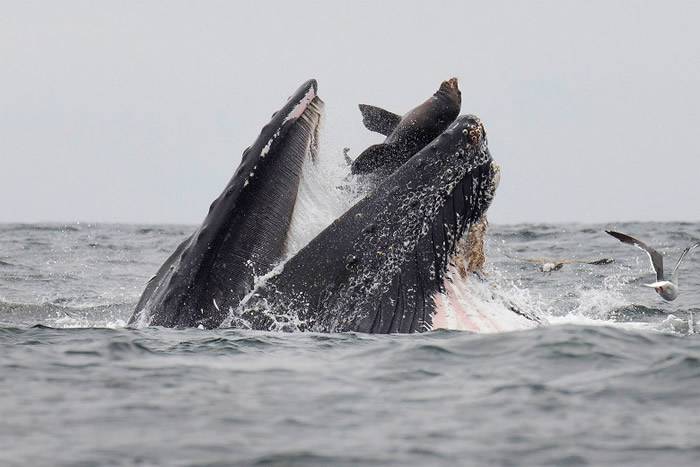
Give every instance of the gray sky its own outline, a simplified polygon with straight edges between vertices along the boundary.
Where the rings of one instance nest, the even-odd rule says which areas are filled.
[[[401,114],[426,99],[446,77],[459,76],[463,99],[462,112],[478,114],[486,124],[492,155],[503,167],[502,182],[491,210],[492,223],[532,222],[652,220],[700,220],[700,143],[700,5],[696,2],[455,2],[344,2],[336,1],[170,2],[112,1],[0,2],[0,221],[86,221],[199,223],[237,166],[242,152],[257,136],[262,126],[304,79],[318,78],[320,94],[326,102],[326,154],[347,145],[356,153],[381,138],[363,129],[356,103],[372,103]]]

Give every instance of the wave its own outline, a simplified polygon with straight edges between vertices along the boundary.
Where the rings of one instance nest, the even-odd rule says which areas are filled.
[[[77,232],[81,230],[81,226],[74,224],[11,224],[4,226],[3,230],[13,232],[22,231],[51,232]]]

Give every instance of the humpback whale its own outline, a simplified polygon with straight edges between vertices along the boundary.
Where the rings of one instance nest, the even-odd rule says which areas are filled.
[[[374,190],[300,249],[289,245],[291,220],[304,167],[316,156],[318,127],[323,104],[316,94],[317,86],[313,79],[302,86],[264,128],[255,143],[245,151],[240,166],[196,232],[179,245],[147,285],[128,324],[212,328],[220,325],[265,330],[355,331],[376,333],[417,332],[443,327],[487,332],[514,329],[498,322],[518,320],[517,328],[537,326],[540,321],[509,306],[496,310],[469,306],[476,302],[460,291],[468,273],[483,262],[482,243],[470,238],[475,231],[483,241],[485,214],[495,193],[500,171],[489,153],[485,129],[479,118],[469,115],[457,118],[450,127],[384,179]]]
[[[315,157],[317,149],[318,129],[324,104],[317,94],[317,82],[310,79],[300,87],[262,130],[256,141],[244,151],[241,164],[221,194],[211,205],[208,214],[196,232],[180,244],[147,285],[128,324],[146,324],[173,327],[216,327],[253,287],[255,277],[269,271],[283,256],[303,166]]]
[[[439,315],[463,312],[450,284],[460,262],[466,260],[460,247],[471,226],[482,218],[494,196],[499,170],[491,158],[483,125],[476,116],[467,115],[457,118],[443,133],[386,178],[378,187],[329,226],[276,271],[270,274],[233,312],[224,325],[262,330],[310,330],[324,332],[412,333],[428,330],[447,320]],[[518,318],[537,326],[536,319],[523,315]],[[472,319],[465,314],[460,321],[467,324]]]
[[[363,104],[358,105],[363,117],[363,122],[368,129],[386,136],[385,142],[371,146],[362,152],[351,165],[351,173],[356,174],[374,174],[380,176],[386,176],[395,170],[444,131],[455,119],[459,114],[461,105],[461,95],[456,77],[443,82],[438,90],[426,101],[402,116],[374,106]]]

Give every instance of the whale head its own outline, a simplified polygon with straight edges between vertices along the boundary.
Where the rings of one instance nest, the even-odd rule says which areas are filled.
[[[470,228],[482,219],[494,196],[498,170],[491,157],[483,124],[477,116],[465,115],[457,118],[446,130],[390,175],[370,194],[351,208],[316,237],[285,264],[280,272],[255,291],[251,300],[235,316],[236,321],[257,329],[285,329],[289,326],[326,332],[353,331],[378,333],[413,332],[430,329],[436,305],[435,295],[445,291],[446,275],[451,264],[463,258],[463,244]]]

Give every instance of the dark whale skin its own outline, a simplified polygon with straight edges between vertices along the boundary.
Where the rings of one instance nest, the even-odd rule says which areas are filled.
[[[281,259],[296,199],[302,168],[308,152],[315,150],[318,123],[323,104],[316,95],[317,85],[316,80],[310,80],[302,85],[262,130],[258,138],[243,154],[241,164],[219,197],[211,204],[208,215],[196,232],[182,243],[161,267],[144,291],[129,324],[144,324],[169,327],[217,327],[229,313],[252,288],[255,277],[266,272]]]

